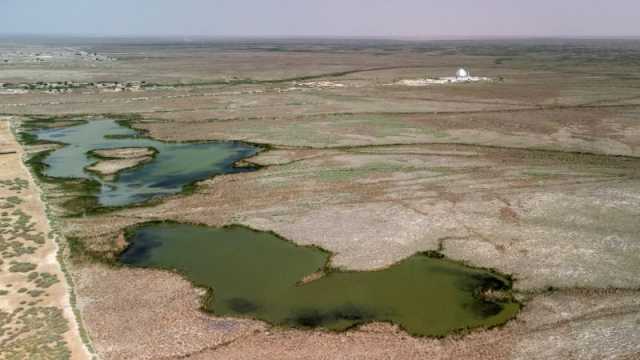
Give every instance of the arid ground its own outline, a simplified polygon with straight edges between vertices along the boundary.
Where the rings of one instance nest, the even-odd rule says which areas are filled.
[[[46,359],[58,359],[62,358],[83,359],[89,357],[89,351],[83,343],[79,326],[71,304],[70,284],[56,257],[65,255],[59,246],[58,235],[51,230],[40,196],[40,192],[22,161],[23,152],[11,132],[9,119],[0,117],[0,166],[2,170],[0,177],[0,270],[0,357],[11,359],[23,359],[35,357]]]
[[[36,176],[61,244],[70,251],[59,256],[71,277],[50,298],[55,299],[70,284],[86,345],[106,359],[640,359],[640,90],[640,40],[555,40],[402,42],[398,41],[334,40],[155,42],[119,41],[1,42],[0,51],[8,61],[0,63],[0,112],[18,132],[37,126],[63,126],[74,120],[116,118],[160,141],[232,140],[264,145],[265,150],[237,165],[260,164],[258,171],[219,176],[201,182],[188,191],[141,206],[79,213],[81,189]],[[343,333],[280,328],[250,319],[222,318],[200,311],[202,291],[175,273],[118,266],[113,260],[127,246],[123,231],[132,225],[163,220],[219,226],[237,224],[274,232],[300,245],[317,245],[333,253],[332,265],[343,269],[370,270],[385,268],[418,252],[433,251],[474,267],[489,268],[514,277],[514,292],[524,306],[518,316],[504,326],[456,334],[441,339],[412,337],[391,324],[372,323]],[[452,76],[461,65],[492,81],[407,87],[401,80]],[[20,167],[15,176],[1,173],[1,179],[24,178],[23,194],[9,194],[6,185],[1,188],[4,199],[33,197],[39,232],[48,232],[43,210],[27,171]],[[21,135],[25,161],[51,146]],[[37,265],[36,279],[56,249],[27,255]],[[71,350],[82,348],[78,333],[57,331]],[[8,146],[15,154],[0,154],[0,162],[19,158],[23,150]],[[64,305],[67,328],[78,328],[68,305]],[[82,56],[61,49],[78,49],[97,56]],[[2,252],[3,271],[13,264]],[[0,304],[16,294],[0,295]],[[37,61],[37,54],[57,54]],[[57,267],[56,279],[65,280]],[[0,330],[8,320],[0,319]]]

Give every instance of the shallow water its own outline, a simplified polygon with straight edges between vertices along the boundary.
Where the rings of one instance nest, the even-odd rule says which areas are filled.
[[[90,121],[84,124],[69,127],[37,130],[32,133],[42,140],[62,142],[69,145],[54,151],[43,160],[48,166],[44,173],[50,177],[67,178],[82,178],[96,180],[102,185],[97,199],[101,206],[122,206],[143,202],[155,196],[175,194],[181,191],[185,185],[220,174],[244,171],[248,169],[234,168],[233,163],[256,153],[257,148],[246,144],[225,142],[187,143],[169,143],[146,138],[135,138],[138,133],[134,130],[120,125],[114,120],[105,119]],[[152,147],[159,151],[152,161],[134,168],[124,170],[113,179],[104,178],[83,169],[98,160],[86,153],[92,150],[123,147]]]
[[[519,304],[512,302],[497,302],[483,300],[473,295],[483,289],[509,289],[510,281],[490,272],[468,267],[446,260],[416,255],[385,270],[366,272],[348,272],[333,270],[320,279],[303,285],[298,284],[304,277],[324,268],[330,254],[315,248],[297,246],[270,233],[258,232],[242,227],[217,228],[172,223],[168,224],[151,224],[135,229],[129,236],[130,246],[120,257],[121,262],[128,265],[176,270],[197,285],[212,289],[213,295],[205,301],[205,309],[219,315],[245,316],[264,320],[273,324],[300,327],[322,327],[334,330],[343,330],[358,324],[373,321],[386,321],[399,324],[413,335],[438,336],[463,328],[498,325],[513,317],[519,309]]]

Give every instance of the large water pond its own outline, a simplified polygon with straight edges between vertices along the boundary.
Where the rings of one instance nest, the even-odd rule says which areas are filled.
[[[367,272],[351,272],[325,268],[330,254],[316,248],[297,246],[270,233],[258,232],[242,227],[216,228],[170,223],[144,225],[131,231],[128,237],[131,246],[119,257],[122,263],[140,267],[160,268],[177,271],[196,284],[212,290],[204,303],[205,309],[218,315],[242,316],[260,319],[278,325],[301,327],[321,327],[334,330],[343,330],[358,324],[374,321],[394,322],[412,334],[426,336],[441,336],[460,329],[498,325],[512,318],[519,309],[519,303],[508,299],[490,300],[479,295],[487,290],[510,291],[511,282],[492,272],[468,267],[451,261],[420,255],[416,255],[384,270]],[[301,283],[302,279],[322,269],[327,274],[310,282]]]
[[[230,142],[178,143],[164,142],[138,136],[135,130],[120,125],[114,120],[104,119],[90,121],[80,125],[61,128],[41,129],[32,133],[42,140],[61,142],[67,145],[52,152],[43,161],[47,166],[44,171],[46,175],[59,178],[76,178],[96,180],[100,185],[100,190],[97,195],[99,205],[106,207],[121,206],[140,203],[157,196],[179,193],[185,185],[220,174],[244,171],[248,170],[232,166],[237,161],[257,153],[257,148],[246,144]],[[92,150],[129,147],[147,147],[157,149],[157,154],[153,160],[143,165],[120,172],[117,177],[105,178],[84,169],[98,160],[87,153]]]

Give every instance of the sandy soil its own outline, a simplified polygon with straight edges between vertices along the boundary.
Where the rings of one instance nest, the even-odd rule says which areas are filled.
[[[56,237],[49,226],[44,207],[40,200],[40,193],[30,174],[22,163],[23,151],[14,139],[9,126],[9,118],[0,118],[0,166],[3,170],[0,174],[0,201],[2,217],[2,231],[0,235],[2,250],[0,257],[0,291],[0,358],[87,359],[90,355],[80,336],[78,325],[70,300],[71,289],[58,260],[60,251],[56,242]]]
[[[157,152],[153,149],[149,148],[117,148],[113,149],[100,149],[91,152],[96,156],[104,158],[123,159],[132,159],[145,157],[149,157],[155,154]]]

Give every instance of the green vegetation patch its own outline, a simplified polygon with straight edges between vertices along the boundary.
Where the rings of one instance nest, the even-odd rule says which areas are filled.
[[[410,172],[420,170],[420,169],[404,164],[388,162],[380,162],[376,163],[373,163],[358,167],[342,169],[324,169],[318,170],[316,176],[320,179],[326,181],[339,181],[352,180],[356,178],[361,179],[365,179],[374,174],[386,174],[398,172]]]
[[[23,201],[23,200],[16,196],[11,196],[5,199],[8,203],[15,205],[18,205],[22,203]]]
[[[30,263],[26,262],[14,262],[10,265],[9,270],[11,272],[22,273],[26,273],[34,270],[38,267],[36,266],[38,265]]]
[[[33,289],[35,290],[30,290],[26,293],[28,294],[32,297],[38,297],[45,293],[44,292],[43,290],[39,290]]]
[[[28,275],[28,280],[35,283],[36,287],[41,288],[48,288],[61,281],[56,276],[50,273],[44,272],[33,272]]]
[[[29,182],[26,180],[20,178],[16,178],[12,180],[11,179],[7,180],[0,180],[0,186],[6,187],[7,188],[11,191],[18,191],[18,192],[29,187]]]

